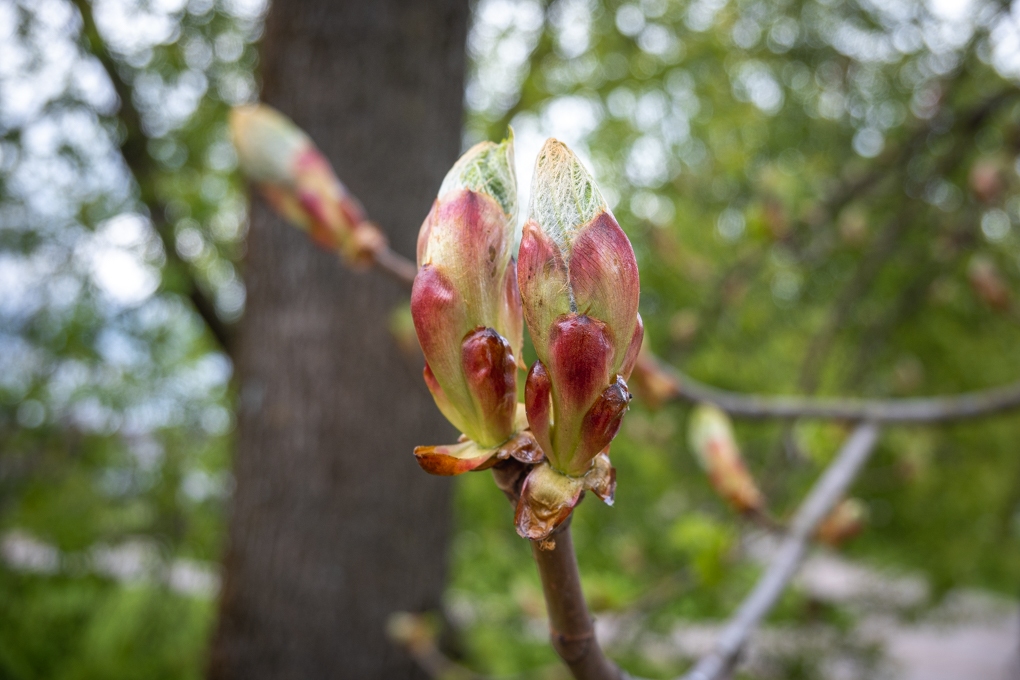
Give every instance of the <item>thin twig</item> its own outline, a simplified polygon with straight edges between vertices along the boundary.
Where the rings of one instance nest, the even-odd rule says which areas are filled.
[[[375,253],[373,263],[381,270],[389,275],[398,282],[410,288],[413,284],[417,272],[417,268],[414,262],[386,246]]]
[[[657,368],[673,380],[673,392],[667,397],[678,400],[713,404],[732,416],[756,419],[786,419],[807,418],[852,421],[873,421],[879,423],[927,423],[960,420],[990,416],[1005,411],[1020,408],[1020,381],[1000,387],[948,396],[896,399],[872,399],[758,395],[733,392],[705,384],[662,362],[658,362]]]
[[[808,546],[819,524],[830,512],[845,493],[869,458],[877,441],[879,429],[875,423],[869,422],[857,426],[836,457],[813,487],[793,518],[790,530],[782,542],[776,556],[749,596],[744,601],[721,634],[714,651],[701,660],[682,680],[718,680],[734,666],[739,655],[751,634],[774,606],[797,571],[806,555]]]

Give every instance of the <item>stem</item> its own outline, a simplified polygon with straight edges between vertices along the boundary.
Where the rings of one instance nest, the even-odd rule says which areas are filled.
[[[733,416],[762,419],[787,419],[810,418],[887,423],[928,423],[971,419],[991,416],[1001,412],[1020,408],[1020,381],[999,387],[947,396],[894,399],[873,399],[745,394],[724,390],[701,382],[662,362],[657,360],[657,368],[671,378],[674,384],[669,399],[712,404]]]
[[[398,281],[408,287],[412,286],[417,272],[417,268],[414,262],[394,251],[387,246],[374,253],[374,265]]]
[[[556,545],[551,549],[545,550],[538,543],[532,542],[532,549],[541,579],[549,617],[551,644],[561,658],[567,664],[575,680],[621,680],[623,676],[618,668],[606,658],[596,639],[592,620],[584,598],[568,520],[552,535]]]

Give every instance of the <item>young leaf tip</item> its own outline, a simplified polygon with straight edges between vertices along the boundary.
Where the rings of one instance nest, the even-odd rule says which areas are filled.
[[[529,216],[563,251],[569,252],[577,232],[597,216],[609,208],[591,175],[573,152],[563,143],[551,137],[546,141],[537,158],[532,188]]]
[[[484,141],[473,146],[458,160],[445,177],[439,192],[440,198],[449,192],[464,189],[488,195],[498,203],[511,222],[516,221],[517,209],[517,188],[514,167],[513,130],[510,128],[506,139],[499,143]]]

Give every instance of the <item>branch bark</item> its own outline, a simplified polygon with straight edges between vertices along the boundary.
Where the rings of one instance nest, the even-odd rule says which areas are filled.
[[[170,228],[164,217],[165,207],[155,196],[151,186],[155,168],[147,150],[148,137],[143,130],[140,113],[133,105],[133,86],[121,75],[116,61],[109,51],[95,23],[90,0],[72,0],[82,16],[83,26],[82,35],[92,53],[104,68],[120,101],[119,118],[124,125],[126,133],[121,144],[121,154],[139,189],[139,198],[149,208],[151,222],[162,243],[168,262],[183,272],[187,280],[187,297],[219,346],[226,354],[231,355],[232,328],[217,315],[214,303],[201,288],[190,265],[178,256]]]
[[[621,680],[623,676],[618,668],[606,658],[596,638],[592,619],[584,599],[568,518],[558,531],[552,535],[556,545],[550,549],[543,549],[541,544],[532,542],[533,555],[541,578],[549,619],[551,644],[577,680]]]
[[[875,423],[867,422],[858,426],[843,446],[837,456],[813,487],[793,518],[789,532],[784,539],[777,555],[751,593],[744,601],[722,633],[714,651],[698,663],[682,680],[718,680],[731,670],[751,634],[774,606],[797,571],[806,555],[808,546],[817,527],[845,493],[869,458],[877,441],[879,429]]]
[[[1020,381],[994,388],[948,396],[896,399],[869,399],[758,395],[733,392],[705,384],[658,360],[656,368],[673,381],[672,399],[690,402],[702,402],[715,405],[732,416],[756,419],[787,419],[808,418],[853,421],[872,421],[878,423],[929,423],[986,417],[1009,410],[1020,409]]]

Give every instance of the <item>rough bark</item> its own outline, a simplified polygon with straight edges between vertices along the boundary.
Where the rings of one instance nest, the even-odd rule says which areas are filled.
[[[272,678],[420,678],[409,659],[386,639],[385,624],[390,612],[437,608],[443,588],[449,532],[449,482],[422,474],[412,455],[413,445],[454,441],[455,434],[438,413],[421,379],[421,359],[404,357],[386,329],[390,312],[407,297],[401,286],[378,272],[353,273],[254,201],[246,265],[247,305],[237,341],[240,392],[236,478],[219,623],[211,650],[210,677],[220,680]],[[275,4],[267,20],[263,49],[263,100],[287,113],[318,142],[350,189],[388,233],[395,250],[413,256],[416,232],[460,146],[468,0],[343,0],[301,0]]]

